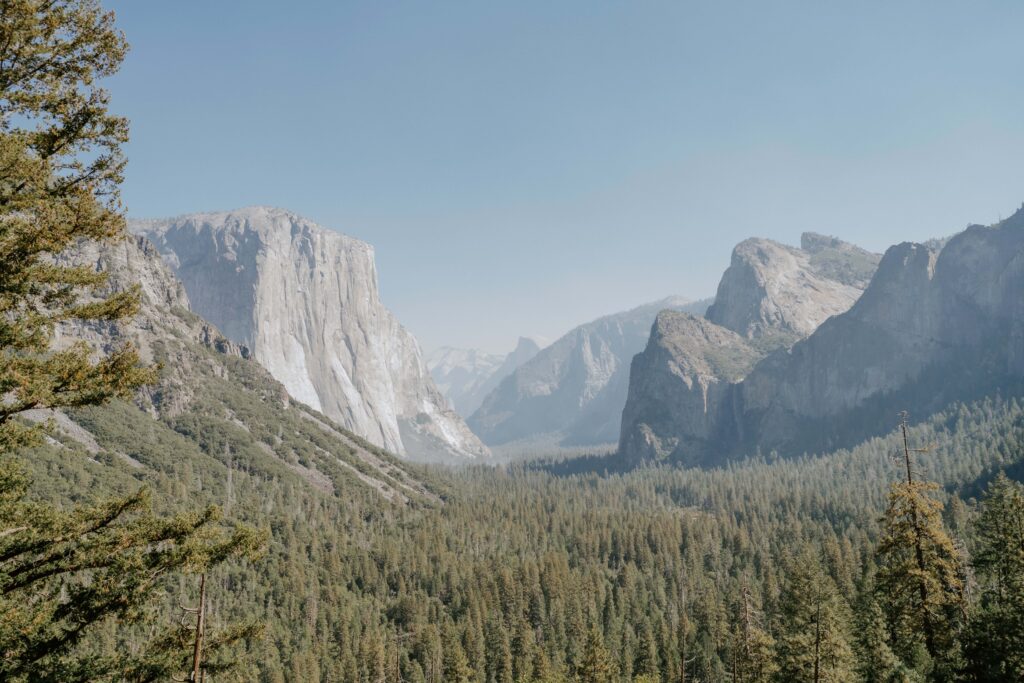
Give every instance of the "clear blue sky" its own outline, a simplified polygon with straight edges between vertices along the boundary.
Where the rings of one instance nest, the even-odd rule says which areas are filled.
[[[412,2],[108,1],[133,46],[121,73],[109,82],[115,109],[133,119],[124,197],[132,216],[153,217],[263,203],[284,207],[375,244],[384,300],[428,349],[446,344],[506,351],[520,334],[556,337],[576,323],[671,294],[698,297],[712,294],[734,243],[754,234],[793,243],[804,229],[833,234],[872,248],[951,233],[971,222],[992,223],[1024,203],[1024,2]]]

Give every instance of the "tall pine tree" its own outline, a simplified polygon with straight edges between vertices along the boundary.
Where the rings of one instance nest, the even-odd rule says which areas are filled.
[[[904,481],[892,485],[882,523],[882,535],[877,549],[878,569],[876,580],[878,595],[886,615],[891,637],[890,647],[907,664],[939,681],[952,679],[960,662],[960,633],[965,622],[964,569],[960,555],[944,527],[941,516],[942,504],[931,496],[939,485],[915,479],[912,453],[907,440],[907,424],[905,417],[901,423],[905,476]]]
[[[976,523],[977,546],[972,562],[980,585],[980,604],[971,622],[966,645],[968,679],[976,681],[1001,681],[1024,680],[1024,487],[1000,473],[989,486],[983,499],[981,512]]]
[[[816,552],[806,549],[787,563],[787,580],[780,598],[780,620],[776,645],[777,670],[775,675],[777,681],[806,681],[814,683],[842,683],[854,677],[854,664],[852,651],[849,644],[849,609],[839,594],[832,579],[824,571]]]
[[[766,629],[763,615],[754,602],[754,597],[748,586],[743,585],[735,605],[730,637],[731,641],[731,666],[733,678],[737,683],[763,683],[770,680],[774,672],[774,640]]]
[[[114,17],[92,0],[0,0],[0,614],[0,680],[94,680],[118,674],[148,681],[186,668],[181,631],[174,630],[133,655],[75,656],[74,648],[96,624],[115,617],[125,623],[142,617],[144,605],[168,573],[182,570],[200,572],[230,556],[255,552],[261,537],[245,529],[218,530],[216,508],[163,520],[150,514],[146,492],[70,511],[27,501],[29,483],[16,455],[39,442],[47,427],[18,419],[28,410],[97,405],[113,397],[130,397],[139,385],[155,380],[155,369],[139,367],[137,353],[127,346],[99,356],[84,344],[53,348],[53,330],[64,321],[118,320],[136,313],[139,291],[104,294],[104,275],[91,268],[66,266],[54,257],[83,240],[122,240],[125,228],[118,192],[125,161],[120,147],[127,139],[127,121],[108,112],[108,95],[96,82],[116,72],[128,47],[123,35],[114,27]],[[244,629],[223,632],[239,637],[251,631]]]

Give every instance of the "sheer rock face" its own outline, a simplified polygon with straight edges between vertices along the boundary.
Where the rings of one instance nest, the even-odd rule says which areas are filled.
[[[524,448],[579,447],[616,443],[629,380],[629,361],[646,343],[652,323],[659,311],[666,309],[705,311],[708,302],[691,302],[680,297],[673,297],[624,312],[604,317],[576,328],[545,348],[503,380],[484,400],[480,408],[469,419],[470,426],[489,445],[522,444]]]
[[[971,226],[941,247],[904,242],[889,249],[865,294],[849,312],[828,321],[789,353],[762,362],[737,388],[737,404],[744,408],[733,416],[742,426],[740,448],[758,442],[778,448],[821,448],[890,429],[896,411],[907,409],[920,418],[957,400],[968,400],[995,390],[1020,388],[1024,373],[1024,210],[993,227]]]
[[[414,338],[381,303],[372,247],[366,243],[323,228],[290,212],[271,208],[255,207],[229,212],[197,214],[167,220],[132,222],[132,230],[150,238],[186,288],[194,311],[220,328],[230,339],[251,349],[256,360],[284,385],[292,397],[320,411],[372,443],[413,458],[428,460],[487,455],[487,450],[446,403],[429,376]]]
[[[506,377],[532,358],[540,351],[540,346],[532,339],[520,337],[514,350],[506,355],[487,353],[479,350],[444,347],[438,349],[427,358],[427,365],[438,387],[459,414],[467,417],[478,409],[486,396]]]
[[[881,257],[840,240],[805,232],[799,249],[758,237],[746,240],[735,247],[730,265],[722,277],[714,303],[707,309],[706,320],[686,319],[664,313],[654,324],[646,349],[632,362],[627,399],[622,415],[619,450],[628,461],[668,458],[694,464],[706,462],[721,448],[721,443],[733,441],[736,426],[724,416],[735,397],[732,386],[774,350],[785,349],[813,332],[824,321],[849,309],[860,297]]]
[[[191,311],[185,288],[162,259],[157,248],[144,237],[136,235],[109,243],[82,242],[57,257],[62,264],[91,267],[108,275],[98,294],[105,295],[141,286],[140,310],[131,318],[114,321],[73,321],[57,326],[55,347],[83,341],[102,353],[131,342],[146,365],[159,364],[158,382],[140,388],[134,398],[135,405],[155,419],[132,424],[146,431],[146,441],[162,437],[175,446],[166,456],[176,458],[179,444],[205,451],[206,426],[231,437],[225,451],[205,453],[214,469],[241,462],[262,476],[299,476],[294,485],[309,485],[327,495],[349,496],[351,487],[367,487],[389,502],[430,504],[440,499],[390,455],[338,427],[326,417],[290,397],[284,387],[252,358],[247,348],[227,339],[217,328]],[[104,438],[93,434],[75,413],[47,410],[25,416],[33,420],[54,419],[58,437],[79,443],[91,455],[108,449]],[[139,460],[131,452],[111,451],[141,479],[160,475],[163,465],[153,460],[154,452]],[[230,459],[226,464],[218,459],[226,454]],[[191,430],[197,424],[205,425],[204,429]],[[88,292],[81,300],[93,300]]]
[[[705,452],[717,435],[716,411],[731,381],[739,380],[753,365],[760,356],[746,339],[727,329],[702,318],[675,311],[661,311],[655,320],[646,349],[632,359],[628,398],[623,412],[620,450],[633,461],[665,459],[674,453],[695,450]]]
[[[878,263],[879,256],[839,240],[805,232],[802,238],[802,248],[789,247],[767,239],[753,238],[740,243],[733,251],[731,263],[721,279],[715,301],[707,313],[707,319],[750,339],[763,338],[778,339],[782,347],[810,334],[827,318],[847,310],[857,300]]]
[[[60,325],[55,332],[55,343],[58,347],[82,340],[107,354],[128,341],[136,348],[143,363],[149,365],[162,361],[159,384],[142,388],[136,398],[137,405],[154,416],[175,417],[184,411],[194,396],[191,377],[198,361],[186,348],[188,343],[197,342],[224,355],[249,358],[249,349],[227,339],[211,325],[192,313],[185,288],[163,261],[156,247],[143,236],[133,235],[111,243],[82,242],[58,257],[62,263],[78,266],[87,265],[107,274],[107,281],[98,293],[103,295],[126,290],[138,284],[142,293],[138,314],[129,319],[114,321],[72,321]]]
[[[711,393],[704,423],[694,426],[693,407],[682,403],[682,409],[659,407],[670,415],[669,426],[658,432],[659,444],[679,444],[668,456],[677,461],[702,463],[775,450],[784,456],[843,447],[892,429],[897,411],[908,410],[921,418],[958,400],[970,400],[998,390],[1024,391],[1024,210],[994,227],[972,226],[942,245],[903,243],[888,249],[868,287],[849,310],[824,321],[810,336],[763,358],[741,377]],[[630,381],[642,387],[670,381],[669,360],[658,363],[633,363],[639,375]],[[641,432],[627,440],[625,421],[621,455],[633,461],[652,457],[651,449],[644,450]],[[653,408],[637,409],[627,406],[635,428],[658,423]]]

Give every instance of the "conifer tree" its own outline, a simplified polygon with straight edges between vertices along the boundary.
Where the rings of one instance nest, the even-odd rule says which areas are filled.
[[[857,670],[864,683],[888,683],[900,680],[901,663],[889,646],[889,636],[884,614],[876,598],[873,582],[869,576],[866,584],[859,590],[854,619],[856,628],[855,647],[858,661]]]
[[[127,139],[127,121],[107,111],[108,96],[97,81],[116,72],[128,47],[124,37],[115,27],[113,13],[104,12],[95,0],[0,0],[0,403],[0,614],[0,680],[95,680],[118,673],[145,681],[184,669],[185,651],[175,645],[179,633],[172,631],[135,655],[75,656],[72,650],[96,624],[115,617],[126,623],[143,617],[143,606],[167,574],[182,570],[200,572],[230,556],[255,552],[262,539],[249,530],[218,531],[216,508],[166,519],[151,515],[147,492],[69,511],[27,501],[29,480],[15,456],[41,440],[46,425],[30,426],[19,418],[28,410],[97,405],[113,397],[130,397],[140,385],[155,380],[155,369],[139,367],[138,353],[126,346],[100,355],[83,343],[53,348],[54,328],[67,321],[113,321],[133,315],[138,309],[139,291],[104,292],[105,276],[90,267],[68,266],[58,257],[81,240],[122,240],[125,229],[118,190],[125,161],[120,147]],[[252,631],[244,628],[224,632],[240,637]],[[209,642],[211,654],[222,641]]]
[[[605,647],[600,632],[595,629],[591,629],[588,634],[584,649],[582,662],[577,672],[576,679],[582,683],[613,683],[616,679],[618,672],[611,656]]]
[[[657,675],[660,671],[658,646],[650,622],[645,622],[640,626],[636,651],[632,668],[634,675],[647,675],[652,676]]]
[[[468,683],[472,680],[473,672],[462,646],[456,630],[453,625],[446,623],[442,631],[443,669],[443,680],[452,683]]]
[[[805,550],[788,562],[785,585],[780,600],[780,620],[776,645],[777,671],[775,675],[777,681],[808,681],[814,683],[842,683],[853,678],[853,657],[848,638],[848,608],[838,593],[832,579],[823,571],[818,556],[810,550]]]
[[[905,415],[901,425],[903,441],[905,480],[891,486],[882,526],[882,533],[877,552],[879,566],[876,579],[879,598],[887,617],[893,651],[907,664],[920,671],[925,670],[934,680],[950,680],[959,664],[959,636],[965,620],[964,571],[960,555],[944,528],[941,517],[942,504],[931,496],[939,485],[915,479],[912,453],[907,440],[907,425]]]
[[[0,16],[0,136],[0,397],[0,449],[8,451],[38,438],[41,427],[28,428],[14,418],[25,410],[96,404],[112,396],[129,396],[137,386],[154,379],[153,371],[138,367],[138,355],[128,346],[96,360],[84,343],[53,351],[50,344],[55,325],[68,320],[114,320],[135,314],[138,304],[138,289],[82,301],[83,289],[98,292],[106,278],[92,268],[64,266],[53,258],[81,240],[113,240],[124,235],[125,220],[120,211],[118,189],[124,164],[121,146],[127,139],[127,121],[107,112],[108,95],[95,82],[115,72],[128,48],[122,34],[114,28],[113,17],[92,0],[3,0]]]
[[[968,679],[976,681],[997,681],[1024,680],[1024,487],[1000,473],[988,486],[976,524],[977,547],[972,562],[978,577],[981,595],[979,608],[971,621],[966,647]]]
[[[762,683],[770,679],[774,671],[774,640],[765,629],[763,616],[754,603],[754,598],[749,588],[745,585],[741,588],[739,599],[735,607],[731,633],[732,660],[731,665],[734,680],[738,682],[755,683]]]
[[[493,617],[486,623],[487,674],[488,681],[495,683],[513,683],[513,666],[510,640],[505,626],[498,617]]]

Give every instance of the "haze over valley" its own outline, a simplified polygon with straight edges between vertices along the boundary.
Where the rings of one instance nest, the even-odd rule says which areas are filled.
[[[998,2],[975,5],[642,4],[130,3],[117,0],[0,0],[0,682],[521,683],[1001,683],[1024,680],[1024,135],[1020,5]]]

